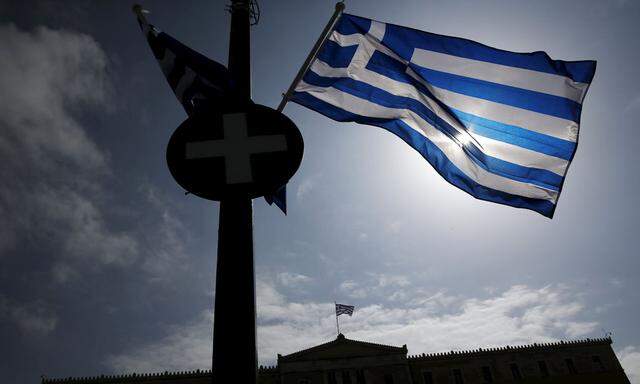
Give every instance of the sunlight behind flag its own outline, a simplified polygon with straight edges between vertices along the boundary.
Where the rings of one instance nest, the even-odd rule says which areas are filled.
[[[545,52],[515,53],[492,48],[470,40],[433,34],[351,15],[343,14],[304,76],[289,99],[336,120],[379,126],[397,135],[422,155],[447,181],[477,198],[502,204],[534,210],[548,217],[553,216],[568,167],[576,150],[582,103],[595,72],[595,61],[570,62],[550,59]]]

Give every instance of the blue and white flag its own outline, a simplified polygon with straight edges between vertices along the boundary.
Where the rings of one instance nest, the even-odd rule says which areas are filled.
[[[183,106],[186,112],[190,115],[196,111],[200,104],[205,107],[210,103],[217,103],[234,97],[235,93],[230,73],[225,66],[210,59],[181,43],[169,35],[149,23],[138,13],[138,22],[143,33],[168,82],[174,93]]]
[[[352,316],[354,311],[354,306],[342,304],[335,303],[336,315],[336,317],[343,314],[348,314],[346,315]]]
[[[548,217],[553,215],[568,167],[576,150],[582,103],[595,72],[596,61],[568,61],[552,60],[545,52],[517,53],[492,48],[470,40],[433,34],[344,13],[290,99],[338,121],[351,121],[381,127],[397,135],[422,155],[447,181],[477,198],[536,211]]]

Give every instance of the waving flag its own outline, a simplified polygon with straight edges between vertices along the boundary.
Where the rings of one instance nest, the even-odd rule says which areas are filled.
[[[336,312],[336,316],[338,316],[342,314],[346,314],[350,316],[352,316],[355,307],[353,306],[341,304],[336,303],[335,306]]]
[[[477,198],[536,211],[552,218],[568,167],[576,150],[582,103],[595,72],[596,63],[592,61],[569,61],[552,60],[545,52],[517,53],[492,48],[470,40],[433,34],[351,15],[344,13],[289,99],[338,121],[351,121],[381,127],[397,135],[422,155],[447,181]]]
[[[187,113],[191,115],[200,108],[205,108],[214,104],[220,104],[231,103],[237,97],[234,88],[231,74],[225,66],[210,59],[181,43],[172,37],[147,22],[140,6],[136,5],[134,9],[141,29],[170,86]],[[286,214],[286,186],[283,186],[271,196],[267,195],[265,199],[270,205],[274,203]]]
[[[200,104],[219,101],[233,96],[234,92],[230,73],[225,66],[214,61],[186,46],[147,22],[143,16],[141,10],[136,10],[138,22],[170,86],[188,114],[192,114]]]

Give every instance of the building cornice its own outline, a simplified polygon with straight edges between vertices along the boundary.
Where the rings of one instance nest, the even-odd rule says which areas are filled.
[[[608,345],[612,344],[612,340],[609,336],[605,338],[586,339],[567,341],[562,341],[546,343],[537,343],[515,346],[509,346],[490,348],[481,348],[470,350],[441,352],[417,355],[409,355],[407,359],[411,361],[432,360],[436,360],[444,358],[449,358],[453,356],[462,358],[479,356],[489,354],[501,354],[507,352],[539,352],[548,351],[552,349],[565,348],[570,348],[575,346]]]

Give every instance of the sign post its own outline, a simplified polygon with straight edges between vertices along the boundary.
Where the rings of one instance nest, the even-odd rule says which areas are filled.
[[[224,197],[220,201],[214,317],[212,374],[216,383],[256,383],[257,375],[255,280],[253,246],[253,210],[251,198],[247,195],[239,194]],[[251,97],[250,50],[250,0],[232,0],[231,9],[231,26],[228,65],[240,99],[249,102]]]
[[[199,105],[175,131],[169,141],[166,154],[168,167],[176,182],[190,193],[202,198],[220,202],[213,337],[212,380],[216,383],[240,383],[255,384],[257,378],[255,278],[253,250],[253,224],[252,199],[274,193],[294,175],[302,161],[304,144],[300,132],[294,123],[282,113],[271,108],[253,103],[251,99],[250,72],[250,48],[251,0],[232,0],[231,9],[232,16],[228,68],[233,80],[233,94],[226,99]]]

